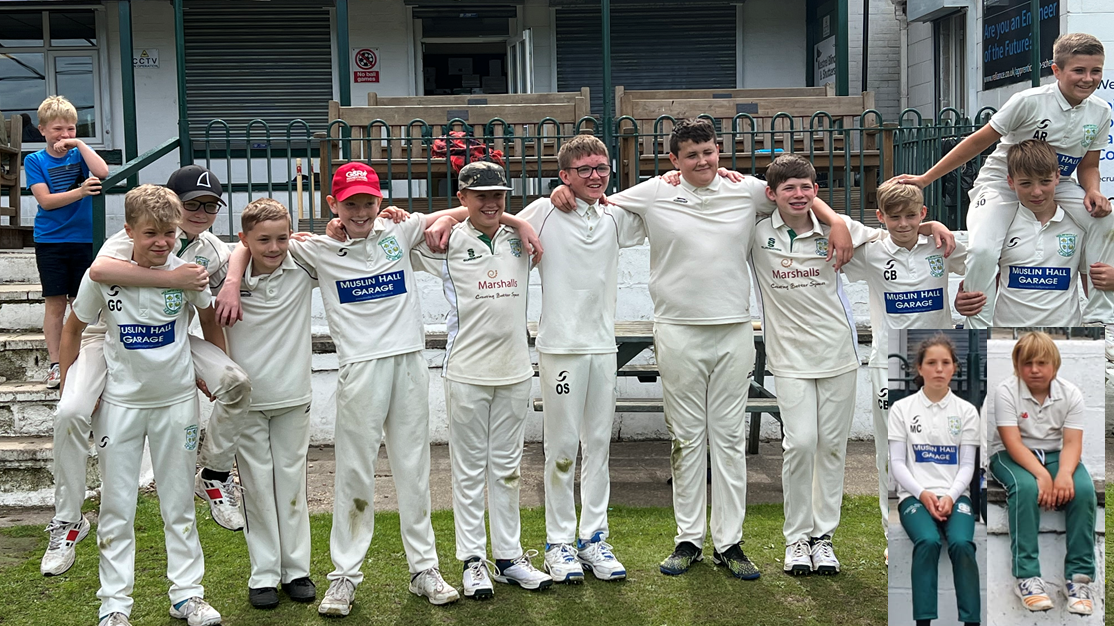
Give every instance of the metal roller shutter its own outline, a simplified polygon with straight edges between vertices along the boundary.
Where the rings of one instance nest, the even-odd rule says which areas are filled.
[[[275,137],[284,137],[287,123],[295,119],[305,119],[313,130],[323,130],[327,122],[329,100],[333,98],[330,12],[322,3],[275,0],[267,2],[231,2],[224,0],[188,0],[184,6],[185,64],[190,133],[195,140],[204,138],[206,125],[213,119],[223,119],[236,131],[242,131],[250,120],[258,118],[268,122]],[[258,125],[253,128],[253,135],[264,132]]]
[[[736,88],[737,6],[725,1],[705,1],[658,3],[635,0],[611,0],[612,83],[630,90],[647,89],[695,89]],[[601,16],[598,2],[582,5],[565,0],[551,2],[556,8],[557,82],[559,91],[575,91],[584,86],[590,87],[593,113],[602,113],[602,48],[600,30]]]

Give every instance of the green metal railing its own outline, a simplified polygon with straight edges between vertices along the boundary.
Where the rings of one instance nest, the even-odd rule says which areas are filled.
[[[585,117],[573,122],[546,118],[530,124],[513,124],[499,118],[485,121],[454,119],[442,122],[414,119],[404,126],[391,125],[379,118],[362,127],[352,127],[340,119],[320,129],[299,118],[278,129],[260,119],[237,128],[220,119],[209,121],[203,136],[184,146],[175,138],[132,160],[111,174],[103,187],[113,193],[133,185],[140,170],[177,148],[184,163],[194,156],[223,182],[231,208],[227,213],[228,234],[238,232],[235,215],[246,201],[265,196],[285,200],[293,215],[302,207],[300,229],[317,231],[329,213],[321,202],[330,189],[329,174],[345,161],[358,160],[372,164],[379,172],[385,201],[411,211],[427,212],[454,205],[456,180],[454,168],[432,154],[433,143],[457,129],[481,151],[465,150],[461,163],[500,149],[514,189],[506,208],[514,213],[559,184],[556,156],[564,142],[579,134],[606,135],[598,118]],[[887,122],[876,109],[854,116],[835,116],[822,111],[803,117],[784,113],[762,118],[742,112],[729,119],[706,117],[716,126],[722,166],[761,177],[767,164],[780,153],[795,152],[806,155],[816,164],[821,199],[857,220],[874,222],[875,187],[894,173],[924,173],[954,144],[986,123],[994,109],[981,109],[972,120],[953,109],[942,110],[935,120],[923,118],[916,110],[906,109],[896,122]],[[616,191],[672,169],[668,153],[668,138],[676,120],[668,115],[645,121],[626,116],[614,120],[610,149],[614,166],[610,190]],[[964,227],[968,190],[982,162],[983,156],[925,189],[930,216],[957,230]],[[93,198],[99,238],[104,236],[104,195]],[[304,161],[301,177],[294,169],[297,158]],[[296,194],[300,177],[303,195]]]

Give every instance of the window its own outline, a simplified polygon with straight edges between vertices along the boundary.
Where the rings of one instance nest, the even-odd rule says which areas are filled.
[[[37,107],[49,95],[63,95],[73,103],[78,113],[77,136],[93,143],[100,143],[102,134],[99,100],[99,43],[97,33],[97,11],[70,9],[58,11],[0,11],[0,98],[5,114],[24,114],[24,143],[40,143],[44,140],[37,130]]]
[[[965,35],[966,11],[961,11],[935,21],[934,26],[935,33],[936,87],[936,98],[937,112],[950,106],[964,114],[966,95],[965,79],[966,75],[966,39]]]

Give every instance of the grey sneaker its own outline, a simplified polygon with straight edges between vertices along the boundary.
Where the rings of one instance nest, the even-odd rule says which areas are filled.
[[[87,536],[90,530],[90,523],[82,516],[79,522],[68,523],[52,520],[45,529],[49,536],[48,547],[41,561],[40,571],[45,576],[53,576],[62,574],[72,567],[75,560],[75,545]]]
[[[186,619],[189,626],[211,626],[220,624],[222,619],[220,614],[202,598],[195,596],[186,601],[180,608],[176,608],[172,605],[169,611],[170,616],[176,619]]]
[[[431,604],[440,605],[456,602],[459,598],[459,594],[456,589],[446,583],[440,573],[438,568],[429,568],[412,576],[409,587],[410,592],[427,598]]]
[[[346,578],[341,578],[332,581],[324,597],[320,603],[318,609],[319,614],[325,616],[344,617],[350,613],[354,599],[355,586],[353,582]]]

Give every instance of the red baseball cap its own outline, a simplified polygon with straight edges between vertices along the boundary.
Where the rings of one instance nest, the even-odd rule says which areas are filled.
[[[365,164],[357,162],[350,162],[337,169],[332,180],[332,194],[336,201],[341,202],[355,194],[362,193],[370,194],[382,198],[382,193],[380,189],[379,178],[374,169]]]

